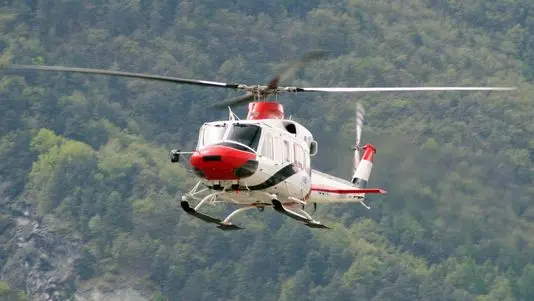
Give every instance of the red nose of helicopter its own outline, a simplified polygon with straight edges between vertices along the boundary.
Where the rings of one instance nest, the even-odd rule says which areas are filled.
[[[230,147],[218,145],[212,145],[195,152],[190,158],[190,162],[196,175],[209,180],[235,180],[251,176],[258,169],[258,162],[255,154],[247,151],[243,151]]]

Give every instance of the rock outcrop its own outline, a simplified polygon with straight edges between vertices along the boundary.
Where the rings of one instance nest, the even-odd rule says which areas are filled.
[[[14,202],[1,196],[5,195],[2,191],[5,187],[0,182],[0,279],[8,283],[10,288],[25,291],[31,301],[65,301],[69,300],[90,301],[118,301],[122,300],[137,301],[148,301],[146,297],[130,283],[122,283],[121,287],[108,288],[103,290],[98,286],[93,286],[84,280],[92,278],[95,272],[91,267],[97,263],[89,254],[83,251],[83,242],[65,233],[72,231],[61,231],[61,222],[53,218],[43,219],[36,215],[31,205],[20,202]]]
[[[1,204],[2,223],[0,225],[0,244],[4,254],[2,254],[0,279],[4,280],[12,287],[26,292],[31,300],[49,300],[58,301],[69,300],[75,292],[77,279],[76,264],[83,257],[80,248],[80,243],[66,239],[61,234],[49,232],[46,225],[32,215],[29,206],[23,209],[10,207],[5,204]]]

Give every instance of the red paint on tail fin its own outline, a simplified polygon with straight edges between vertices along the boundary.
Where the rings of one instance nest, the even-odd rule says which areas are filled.
[[[376,152],[376,148],[371,144],[367,144],[362,148],[364,149],[364,153],[362,159],[363,160],[367,160],[373,162],[374,160],[374,155]]]

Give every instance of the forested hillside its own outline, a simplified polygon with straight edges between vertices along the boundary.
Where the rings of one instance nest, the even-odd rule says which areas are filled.
[[[371,211],[357,205],[320,206],[315,217],[334,229],[325,231],[310,229],[270,210],[246,213],[234,221],[248,230],[226,233],[184,214],[176,199],[195,182],[186,167],[170,164],[167,153],[172,148],[193,148],[202,122],[228,116],[226,112],[207,110],[205,106],[240,94],[216,89],[96,76],[0,70],[0,208],[31,203],[44,222],[53,225],[53,230],[83,246],[83,260],[76,261],[76,288],[100,286],[110,290],[132,284],[150,300],[379,300],[448,300],[534,300],[534,100],[534,2],[525,0],[492,1],[482,0],[445,1],[431,0],[273,0],[269,1],[75,0],[1,1],[0,18],[0,64],[43,64],[112,69],[211,80],[263,84],[285,63],[312,49],[326,49],[330,56],[299,71],[281,85],[340,86],[399,86],[492,85],[520,87],[514,92],[479,92],[281,95],[286,112],[310,128],[319,142],[319,154],[311,161],[318,169],[349,177],[354,128],[354,103],[358,98],[367,108],[363,142],[373,142],[378,149],[370,186],[384,188],[390,192],[386,197],[370,197]],[[19,247],[0,240],[0,271]],[[5,276],[11,291],[28,289],[23,278]],[[15,218],[0,212],[0,234]]]

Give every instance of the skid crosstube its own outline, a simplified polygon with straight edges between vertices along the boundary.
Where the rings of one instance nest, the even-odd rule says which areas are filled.
[[[240,227],[230,223],[224,223],[223,220],[204,214],[197,211],[193,208],[192,209],[187,201],[181,201],[181,206],[185,212],[204,221],[208,223],[213,223],[218,224],[217,228],[227,231],[230,230],[237,230],[244,229]]]
[[[279,200],[274,199],[273,201],[272,199],[273,206],[276,211],[296,220],[303,222],[307,226],[311,228],[329,229],[330,228],[318,222],[300,215],[301,214],[296,214],[296,213],[286,209]]]

